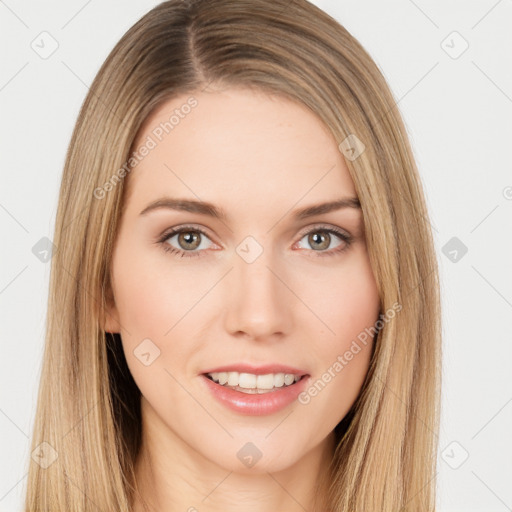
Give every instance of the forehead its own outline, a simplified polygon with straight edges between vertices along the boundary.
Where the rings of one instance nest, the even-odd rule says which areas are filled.
[[[336,199],[342,196],[355,195],[354,186],[342,155],[333,136],[319,118],[305,106],[287,98],[245,88],[230,88],[222,91],[196,93],[176,97],[165,102],[146,119],[138,133],[134,147],[136,151],[143,146],[151,148],[129,174],[130,196],[139,203],[167,193],[184,197],[194,197],[215,202],[229,200],[248,205],[255,196],[263,200],[259,207],[269,206],[268,201],[284,201],[283,206],[294,204],[307,194],[307,201]]]

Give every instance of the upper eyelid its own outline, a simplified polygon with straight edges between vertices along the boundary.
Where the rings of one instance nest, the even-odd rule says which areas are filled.
[[[312,226],[304,228],[299,232],[303,236],[308,233],[312,231],[325,229],[327,231],[331,230],[335,232],[338,231],[345,232],[346,236],[350,236],[350,235],[349,231],[345,229],[338,226],[335,226],[331,224],[323,223],[318,223],[320,224],[315,224]]]

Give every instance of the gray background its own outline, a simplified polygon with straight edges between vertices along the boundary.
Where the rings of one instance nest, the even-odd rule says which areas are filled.
[[[340,21],[367,49],[388,79],[406,123],[427,195],[441,270],[444,317],[444,381],[438,475],[438,511],[512,511],[512,428],[511,336],[512,304],[512,236],[512,176],[509,152],[512,142],[511,1],[436,1],[318,0],[313,2]],[[106,56],[125,31],[157,2],[152,1],[82,0],[44,2],[0,0],[0,31],[2,62],[0,68],[0,142],[1,150],[0,213],[1,247],[0,292],[1,323],[0,394],[0,511],[21,511],[43,344],[50,263],[41,261],[41,238],[52,238],[60,178],[66,150],[77,114],[88,87]],[[41,53],[51,51],[53,43],[59,46],[50,56]],[[39,246],[39,258],[31,249]]]

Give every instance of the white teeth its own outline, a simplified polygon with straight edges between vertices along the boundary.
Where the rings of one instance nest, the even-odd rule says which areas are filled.
[[[252,374],[246,373],[240,373],[239,376],[237,385],[241,387],[250,389],[254,389],[256,388],[257,376]]]
[[[294,375],[290,374],[285,374],[284,377],[284,384],[289,385],[293,384],[295,380],[295,379]]]
[[[248,373],[230,372],[216,372],[208,374],[212,379],[222,385],[234,387],[240,387],[246,389],[254,389],[258,391],[271,390],[275,387],[278,388],[291,385],[300,380],[301,376],[299,375],[280,373],[273,374],[257,375]]]
[[[283,387],[284,385],[284,380],[285,374],[283,373],[279,373],[274,376],[274,386],[277,387]]]
[[[272,374],[268,374],[264,375],[258,375],[257,378],[257,387],[258,389],[267,390],[273,389],[274,385],[274,375]]]

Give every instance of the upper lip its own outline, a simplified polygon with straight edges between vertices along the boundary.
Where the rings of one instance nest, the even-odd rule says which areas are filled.
[[[203,372],[203,374],[225,372],[233,372],[246,373],[258,375],[272,374],[281,373],[298,375],[300,376],[307,375],[306,371],[291,366],[279,364],[255,365],[244,363],[235,363],[233,364],[225,365],[213,368]]]

